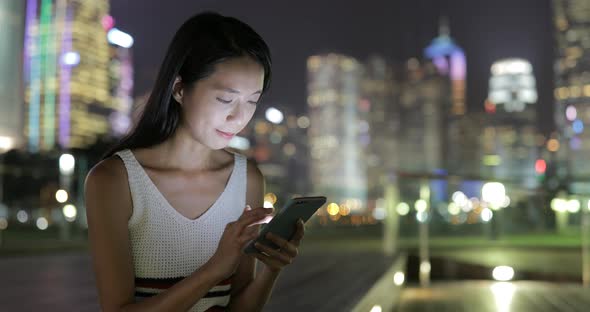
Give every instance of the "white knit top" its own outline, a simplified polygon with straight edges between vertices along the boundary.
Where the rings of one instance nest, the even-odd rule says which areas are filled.
[[[221,237],[227,223],[237,220],[245,207],[247,180],[246,171],[247,161],[244,155],[234,154],[234,168],[224,190],[211,207],[195,220],[188,219],[173,208],[151,180],[131,151],[127,149],[116,153],[123,161],[127,171],[130,190],[133,203],[133,211],[128,226],[132,251],[135,277],[135,296],[137,300],[152,296],[166,289],[191,274],[209,260],[216,250]],[[189,311],[213,311],[220,310],[228,304],[231,282],[231,278],[216,286]]]

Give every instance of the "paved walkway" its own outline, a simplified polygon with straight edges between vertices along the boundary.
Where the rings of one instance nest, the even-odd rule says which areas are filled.
[[[459,282],[435,282],[428,288],[423,288],[407,286],[402,293],[400,304],[396,312],[412,312],[416,311],[425,312],[431,311],[442,312],[459,312],[463,311],[490,312],[526,312],[530,311],[539,312],[547,311],[558,312],[578,311],[583,312],[590,311],[590,288],[584,288],[579,284],[518,281],[512,283],[487,281],[463,281]]]
[[[294,263],[283,272],[276,284],[272,298],[264,309],[265,312],[279,311],[283,312],[298,311],[349,311],[392,264],[393,259],[384,257],[379,253],[362,251],[358,252],[346,252],[310,250],[304,250]],[[98,311],[99,308],[90,259],[86,253],[77,252],[40,256],[14,256],[0,257],[0,311]]]

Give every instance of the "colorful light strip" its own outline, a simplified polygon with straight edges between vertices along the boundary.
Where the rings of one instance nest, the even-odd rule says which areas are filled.
[[[70,90],[71,70],[72,64],[67,64],[62,60],[60,63],[60,80],[59,123],[58,142],[62,148],[67,148],[69,145],[70,129],[70,109],[71,105]],[[72,52],[71,8],[63,8],[66,10],[63,22],[61,57],[68,53]]]
[[[27,15],[27,23],[29,26],[27,33],[29,39],[29,43],[26,50],[29,50],[30,66],[29,68],[30,72],[29,77],[30,81],[29,96],[28,128],[29,148],[30,152],[37,152],[39,148],[39,134],[40,112],[41,67],[41,63],[39,47],[40,46],[41,38],[40,34],[41,30],[38,26],[33,37],[33,29],[32,25],[36,23],[37,2],[33,0],[28,2]]]
[[[36,19],[37,5],[37,0],[27,0],[26,8],[25,35],[24,47],[23,64],[24,81],[28,83],[30,80],[30,74],[31,58],[30,60],[32,44],[31,28],[34,23]]]
[[[466,61],[465,56],[462,50],[458,50],[453,52],[450,56],[451,62],[451,70],[450,75],[452,80],[464,80],[466,77]]]
[[[41,51],[44,52],[42,62],[42,66],[44,70],[44,93],[43,116],[43,148],[50,149],[54,147],[55,143],[55,126],[56,84],[56,66],[55,62],[56,56],[55,24],[52,22],[53,0],[43,0],[41,5],[40,22],[40,26],[43,30],[42,35]]]

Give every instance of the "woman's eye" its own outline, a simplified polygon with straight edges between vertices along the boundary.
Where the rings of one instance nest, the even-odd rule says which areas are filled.
[[[217,98],[218,101],[225,104],[228,104],[232,102],[232,100],[225,100],[221,98]]]
[[[257,101],[248,101],[248,103],[255,105],[257,105]]]

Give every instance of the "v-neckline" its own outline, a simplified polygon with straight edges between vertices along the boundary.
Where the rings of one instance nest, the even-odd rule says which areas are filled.
[[[233,167],[227,182],[223,190],[211,206],[198,216],[194,219],[189,218],[182,214],[176,209],[172,205],[159,189],[151,178],[147,173],[144,168],[139,162],[132,151],[128,148],[127,150],[133,161],[138,165],[143,176],[145,177],[149,187],[154,189],[153,190],[158,198],[164,205],[167,210],[178,220],[182,222],[196,223],[205,220],[219,204],[226,195],[228,189],[235,179],[236,170],[237,164],[237,156],[233,153],[234,162]]]

